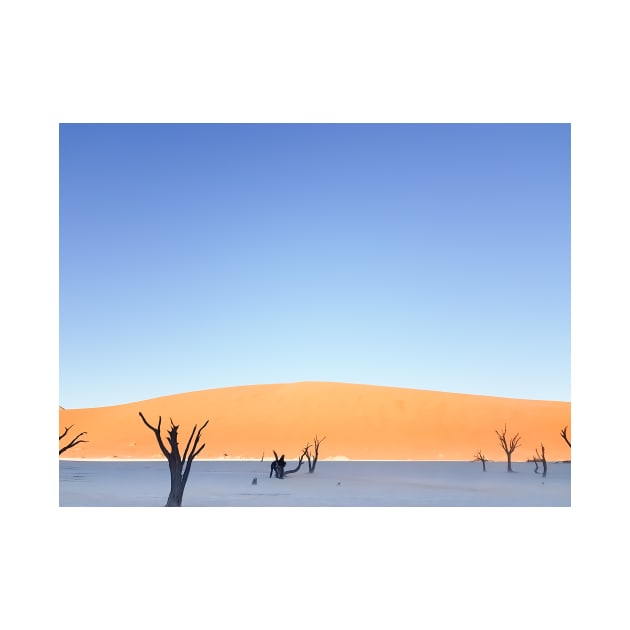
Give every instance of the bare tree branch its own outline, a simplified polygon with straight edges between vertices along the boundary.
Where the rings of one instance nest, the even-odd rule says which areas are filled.
[[[290,474],[296,472],[301,468],[305,454],[303,451],[299,458],[297,467],[294,468],[290,470],[284,471],[284,475]]]
[[[205,446],[205,442],[198,450],[197,445],[199,441],[201,433],[208,423],[209,421],[208,419],[198,431],[193,446],[192,452],[186,463],[186,468],[182,480],[182,485],[185,486],[187,481],[191,466],[192,462],[197,455],[202,451]],[[188,446],[196,430],[197,426],[196,424],[189,440],[186,448],[184,457],[184,461],[186,461],[186,454],[188,450]]]
[[[182,459],[183,461],[187,461],[186,460],[190,446],[196,431],[197,427],[197,425],[195,424],[187,442]],[[194,446],[193,449],[194,451]]]
[[[59,456],[66,451],[80,443],[86,443],[89,441],[80,439],[79,438],[84,435],[88,435],[86,431],[80,433],[71,440],[68,444],[63,447],[59,449]],[[63,433],[59,436],[59,440],[63,439],[67,435],[68,431],[72,428],[73,424],[69,427],[66,427]]]
[[[568,425],[563,428],[560,433],[563,438],[568,445],[570,447],[571,447],[571,443],[568,438],[567,435],[567,431]]]
[[[521,439],[518,433],[511,439],[508,447],[506,435],[507,429],[505,425],[503,432],[499,434],[499,431],[495,430],[499,438],[500,443],[503,449],[507,453],[513,453],[515,449],[519,446],[520,439]]]
[[[309,464],[309,473],[313,473],[315,469],[318,460],[319,454],[319,448],[321,444],[326,438],[326,437],[319,439],[315,434],[314,441],[314,453],[312,463],[310,457],[308,458]],[[310,451],[309,454],[310,456]]]
[[[198,450],[197,446],[200,439],[201,433],[208,424],[210,420],[207,420],[201,427],[198,431],[193,445],[192,454],[190,455],[189,462],[193,459],[202,451],[205,446],[205,442]],[[196,424],[195,427],[196,429]],[[193,432],[194,434],[194,429]]]
[[[163,442],[161,435],[161,417],[160,415],[157,427],[153,427],[145,418],[141,411],[139,414],[145,425],[154,432],[159,446],[164,456],[168,459],[170,458],[170,454]]]

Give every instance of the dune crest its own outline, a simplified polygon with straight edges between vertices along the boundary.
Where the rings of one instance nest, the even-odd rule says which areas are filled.
[[[238,458],[271,461],[274,449],[294,460],[308,442],[313,443],[314,436],[326,437],[320,448],[320,459],[343,457],[354,460],[471,460],[479,449],[489,460],[505,460],[495,432],[507,425],[508,436],[520,433],[521,445],[513,454],[513,461],[523,461],[532,457],[543,442],[548,461],[571,459],[571,451],[559,432],[567,425],[570,438],[571,403],[504,398],[400,388],[323,382],[302,382],[282,384],[245,386],[205,390],[162,397],[116,406],[80,409],[59,409],[59,429],[72,425],[76,431],[87,431],[87,441],[60,456],[69,459],[163,459],[155,438],[138,417],[140,411],[155,425],[161,415],[164,436],[172,419],[180,428],[180,450],[184,449],[194,425],[211,420],[201,436],[206,445],[198,459]]]

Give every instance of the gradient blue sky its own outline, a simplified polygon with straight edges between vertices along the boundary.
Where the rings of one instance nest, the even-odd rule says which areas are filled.
[[[505,124],[206,124],[65,124],[60,126],[60,404],[68,408],[112,405],[207,388],[311,380],[336,381],[535,399],[570,401],[570,124]]]

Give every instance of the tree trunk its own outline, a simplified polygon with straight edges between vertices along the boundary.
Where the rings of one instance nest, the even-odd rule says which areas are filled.
[[[319,453],[319,448],[321,443],[326,437],[319,439],[316,434],[314,441],[314,454],[312,462],[307,452],[309,473],[314,473],[318,459]]]
[[[509,451],[507,454],[507,468],[508,472],[514,472],[512,471],[511,460],[511,454]]]
[[[536,450],[536,457],[543,465],[543,472],[542,474],[543,478],[546,477],[547,471],[547,461],[545,455],[545,451],[544,444],[541,443],[541,453],[538,453],[538,450]]]
[[[171,487],[167,502],[165,507],[181,507],[183,496],[183,489],[179,483],[174,483]]]
[[[182,481],[182,466],[180,462],[179,467],[175,461],[169,460],[170,478],[170,490],[165,507],[181,507],[182,501],[183,499],[184,485]]]
[[[274,455],[275,459],[271,464],[270,477],[275,473],[276,478],[283,479],[285,472],[284,470],[286,465],[285,456],[284,454],[279,458],[275,450],[273,450]]]

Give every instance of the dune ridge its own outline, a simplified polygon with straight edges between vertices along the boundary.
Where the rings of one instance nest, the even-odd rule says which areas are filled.
[[[244,458],[260,460],[273,458],[272,449],[294,460],[313,436],[326,437],[320,448],[320,458],[347,458],[353,460],[471,460],[479,449],[490,460],[506,460],[495,432],[507,425],[508,438],[519,432],[522,440],[513,455],[513,461],[524,461],[532,457],[543,442],[548,461],[571,460],[571,450],[559,433],[566,425],[570,440],[571,402],[528,400],[369,385],[322,382],[294,383],[240,386],[182,393],[114,406],[78,409],[59,408],[59,431],[73,424],[70,434],[85,430],[88,442],[80,444],[60,456],[65,459],[163,459],[153,433],[140,421],[140,410],[155,427],[161,415],[164,437],[172,419],[180,428],[179,444],[182,452],[194,425],[211,420],[201,436],[206,445],[198,459]]]

